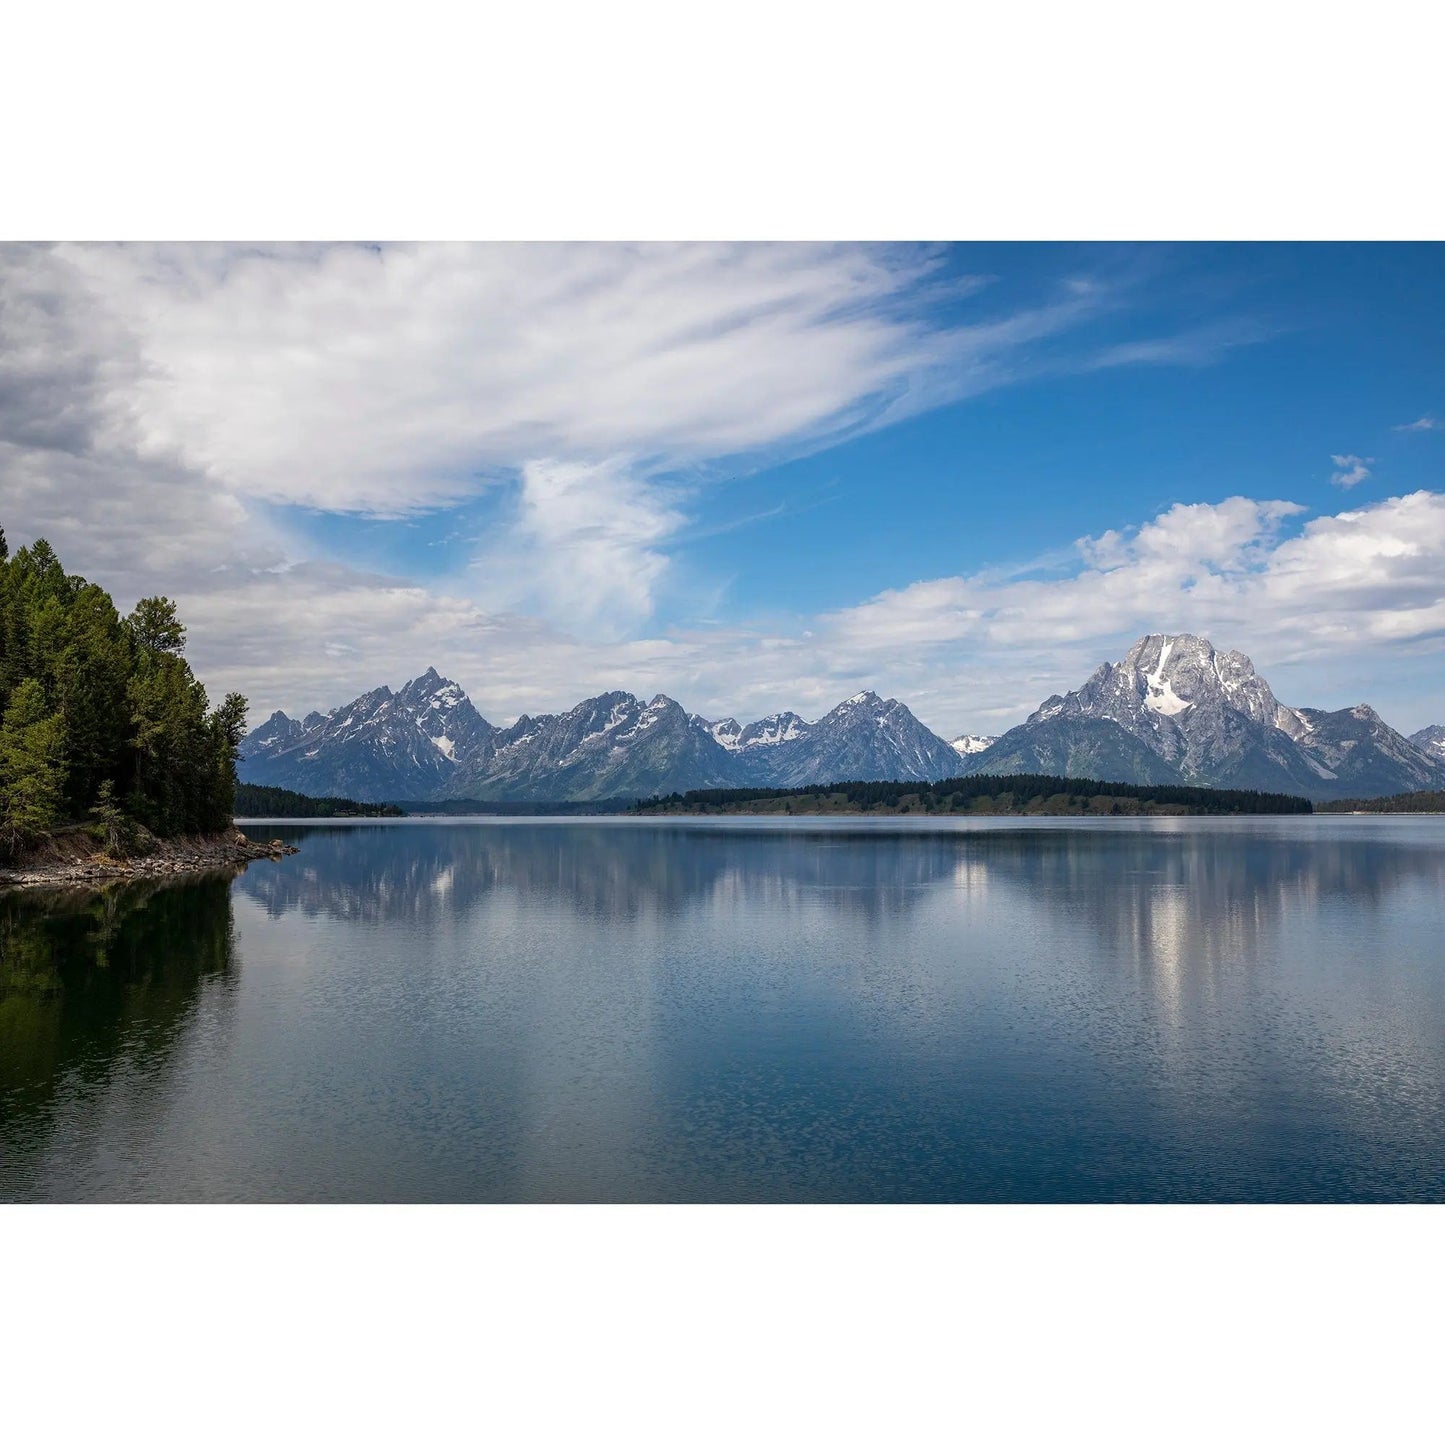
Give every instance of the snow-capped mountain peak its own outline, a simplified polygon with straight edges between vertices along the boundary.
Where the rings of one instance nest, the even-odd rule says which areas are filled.
[[[1045,772],[1145,783],[1190,783],[1331,797],[1359,797],[1445,786],[1445,726],[1425,729],[1408,739],[1393,731],[1367,703],[1330,711],[1281,705],[1244,653],[1218,651],[1209,640],[1189,634],[1151,634],[1138,640],[1118,663],[1103,663],[1077,691],[1048,698],[1023,725],[998,738],[965,734],[948,743],[922,725],[902,702],[864,689],[813,722],[783,711],[744,725],[731,716],[712,722],[659,693],[646,703],[624,690],[588,698],[564,714],[522,715],[508,728],[495,728],[478,714],[459,685],[430,668],[394,693],[384,685],[323,716],[313,711],[299,722],[278,710],[243,741],[241,775],[248,781],[368,800],[468,798],[542,801],[640,796],[695,788],[802,785],[850,780],[940,779],[963,773]]]
[[[1428,755],[1445,761],[1445,726],[1431,725],[1411,735],[1409,740]]]
[[[695,787],[798,784],[855,779],[942,778],[956,771],[956,754],[895,699],[883,700],[872,690],[855,694],[814,724],[794,712],[781,712],[742,726],[731,717],[711,723],[660,692],[645,704],[630,692],[616,691],[589,698],[564,715],[522,716],[508,728],[494,728],[478,715],[459,686],[430,668],[394,694],[383,686],[305,727],[282,714],[247,739],[245,779],[317,794],[342,794],[372,801],[464,797],[544,800],[636,796]]]
[[[785,711],[757,720],[741,730],[734,745],[741,749],[773,746],[794,741],[806,735],[810,726],[802,717],[792,711]]]
[[[729,717],[710,722],[695,714],[690,718],[711,736],[720,746],[729,751],[735,750],[738,746],[742,727],[735,718]]]
[[[1390,729],[1367,704],[1332,712],[1282,705],[1243,652],[1217,650],[1208,639],[1189,634],[1150,634],[1136,641],[1119,663],[1103,663],[1079,690],[1050,698],[1020,727],[1003,736],[978,767],[987,770],[1055,771],[1134,782],[1174,781],[1325,796],[1360,796],[1430,787],[1439,774],[1438,757]]]
[[[983,752],[999,740],[997,736],[975,735],[964,734],[954,739],[949,743],[953,750],[962,756],[967,756]]]

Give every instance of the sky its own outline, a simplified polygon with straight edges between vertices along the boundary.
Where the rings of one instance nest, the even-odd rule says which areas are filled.
[[[560,709],[614,687],[744,721],[788,707],[812,719],[862,687],[899,698],[941,735],[1001,732],[1149,632],[1194,631],[1248,655],[1286,703],[1331,708],[1367,701],[1404,732],[1445,720],[1445,248],[1437,244],[371,245],[0,245],[0,520],[12,548],[44,535],[69,569],[104,584],[124,610],[154,592],[174,597],[189,628],[188,657],[212,694],[245,692],[255,724],[277,707],[299,716],[435,668],[460,682],[489,722]]]

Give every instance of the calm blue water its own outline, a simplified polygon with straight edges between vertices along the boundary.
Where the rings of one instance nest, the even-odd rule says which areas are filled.
[[[1445,819],[1418,818],[1060,822],[857,820],[512,820],[254,827],[299,842],[299,855],[227,877],[93,895],[0,898],[0,1200],[866,1201],[1439,1200],[1445,1197]]]

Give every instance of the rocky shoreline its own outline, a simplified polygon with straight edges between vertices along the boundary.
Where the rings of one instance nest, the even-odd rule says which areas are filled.
[[[265,843],[255,841],[233,828],[221,834],[154,840],[149,850],[137,856],[117,858],[106,853],[83,832],[60,835],[13,869],[0,869],[0,889],[70,885],[97,885],[115,881],[208,872],[228,868],[243,869],[249,862],[265,859],[278,860],[299,850],[277,838]]]

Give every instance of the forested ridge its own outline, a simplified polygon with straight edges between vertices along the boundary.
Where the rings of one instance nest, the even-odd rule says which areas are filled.
[[[1317,805],[1317,811],[1332,813],[1445,813],[1445,791],[1418,791],[1383,797],[1346,799]]]
[[[322,817],[405,817],[401,808],[393,804],[373,804],[335,796],[316,797],[280,788],[239,782],[236,789],[235,810],[238,815],[251,818]]]
[[[951,813],[1045,811],[1055,813],[1079,812],[1124,814],[1166,811],[1194,814],[1309,814],[1313,809],[1306,799],[1289,795],[1177,785],[1141,785],[1048,775],[979,775],[932,782],[842,782],[791,789],[703,789],[640,800],[635,809],[640,812],[786,811],[791,807],[814,811]]]
[[[168,597],[144,598],[123,618],[104,588],[65,572],[52,547],[43,538],[11,555],[0,529],[0,858],[13,858],[64,824],[89,822],[110,846],[121,852],[139,836],[137,824],[159,837],[219,832],[233,815],[238,747],[245,730],[246,699],[233,692],[214,710],[184,657],[185,629]]]

